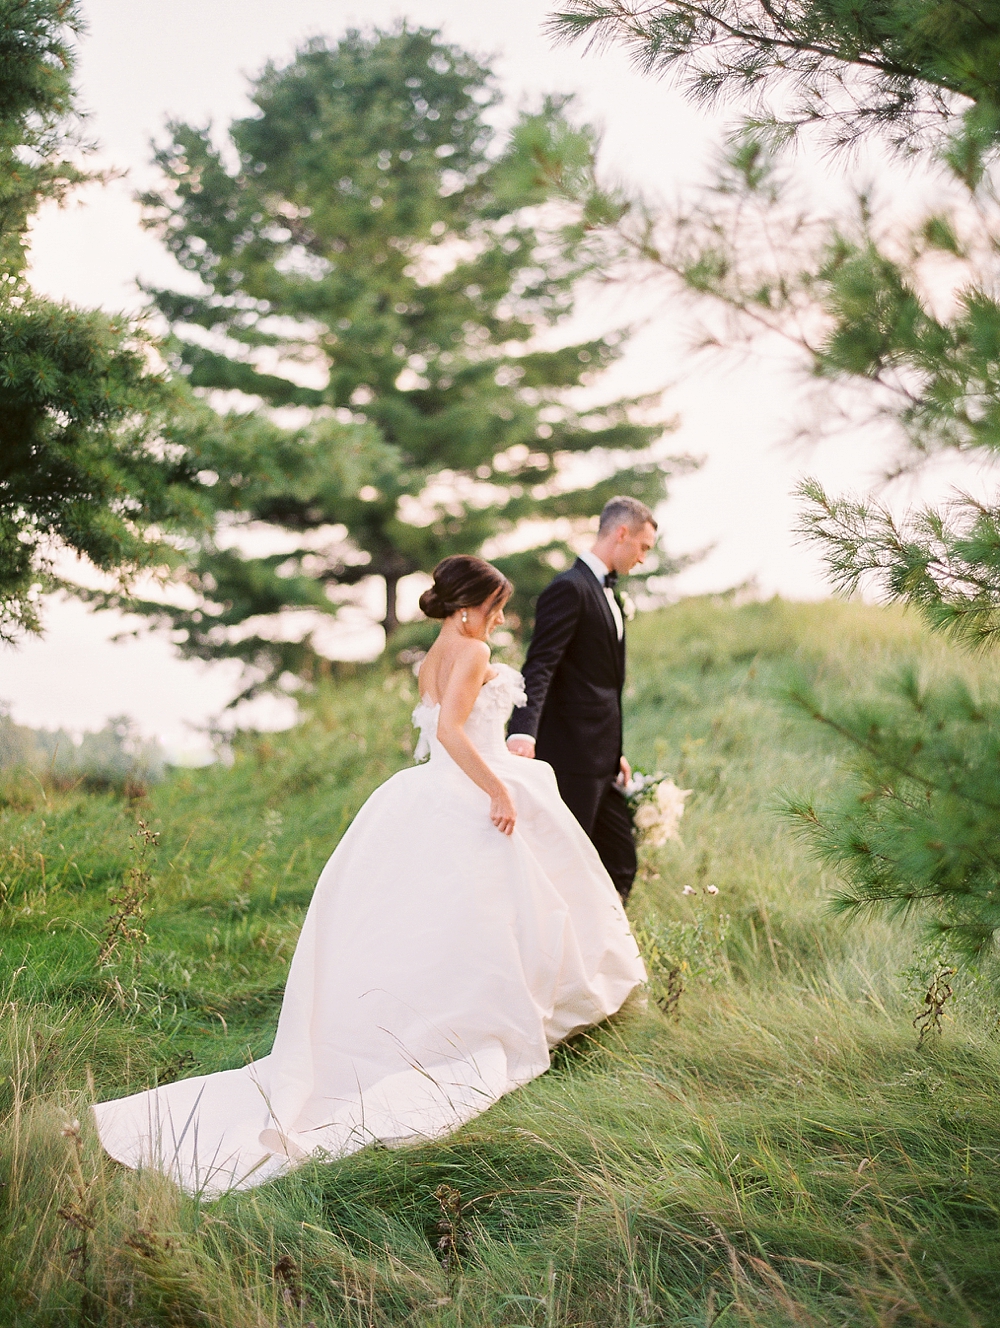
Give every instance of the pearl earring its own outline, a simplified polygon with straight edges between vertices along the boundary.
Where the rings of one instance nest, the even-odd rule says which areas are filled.
[[[462,620],[463,624],[467,624],[468,620],[468,616],[467,612],[463,610],[462,616]]]

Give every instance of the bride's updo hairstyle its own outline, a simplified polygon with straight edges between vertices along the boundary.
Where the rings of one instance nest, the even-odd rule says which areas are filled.
[[[455,555],[443,559],[435,568],[433,585],[420,596],[419,607],[428,618],[443,619],[464,608],[472,608],[488,603],[492,605],[508,599],[513,589],[511,582],[493,565],[481,558],[468,555]]]

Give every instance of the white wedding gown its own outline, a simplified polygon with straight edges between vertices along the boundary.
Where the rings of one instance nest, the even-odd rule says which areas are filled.
[[[314,1152],[338,1157],[376,1141],[391,1145],[441,1137],[548,1068],[550,1047],[618,1010],[646,974],[618,896],[592,845],[560,797],[550,765],[513,756],[505,747],[503,727],[513,705],[525,701],[518,672],[501,664],[481,692],[465,727],[473,744],[509,787],[518,810],[515,832],[505,837],[489,821],[489,798],[455,764],[436,739],[437,708],[419,704],[413,716],[422,733],[416,755],[430,753],[430,761],[395,774],[367,800],[320,875],[291,965],[273,1049],[267,1057],[237,1069],[196,1077],[94,1107],[101,1141],[110,1155],[131,1167],[154,1166],[188,1190],[208,1196],[265,1182]]]

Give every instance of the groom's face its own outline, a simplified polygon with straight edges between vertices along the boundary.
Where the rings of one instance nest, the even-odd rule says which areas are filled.
[[[634,530],[626,526],[620,527],[617,536],[617,541],[613,552],[612,567],[621,575],[625,575],[637,565],[641,565],[656,543],[656,532],[652,524],[646,523]]]

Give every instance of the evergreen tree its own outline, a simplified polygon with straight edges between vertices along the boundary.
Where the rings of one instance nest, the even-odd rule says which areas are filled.
[[[751,338],[761,331],[783,335],[797,348],[812,379],[847,394],[853,424],[863,406],[871,422],[889,426],[897,440],[896,467],[908,468],[948,448],[993,461],[1000,447],[1000,209],[997,164],[1000,147],[1000,27],[991,8],[949,0],[865,0],[850,7],[819,0],[785,4],[669,0],[638,12],[603,0],[573,0],[554,23],[563,36],[625,41],[646,70],[675,70],[693,95],[750,94],[751,114],[711,190],[669,219],[635,207],[617,223],[633,251],[678,281],[697,301],[710,300],[734,317],[729,330]],[[834,711],[803,685],[794,695],[798,704],[851,745],[846,787],[838,804],[818,811],[806,798],[791,802],[792,814],[849,884],[837,906],[919,912],[963,950],[977,955],[994,946],[998,931],[1000,800],[996,795],[1000,697],[951,685],[928,687],[909,675],[866,704]],[[898,520],[876,499],[834,498],[812,480],[803,485],[802,533],[822,549],[835,584],[846,592],[873,583],[887,599],[913,605],[933,625],[976,647],[993,647],[1000,629],[1000,503],[983,503],[958,493],[946,508],[915,511]],[[869,197],[860,197],[856,217],[827,220],[794,203],[794,178],[775,153],[781,140],[813,124],[838,146],[875,132],[938,171],[939,205],[907,228],[888,226]]]
[[[60,0],[0,0],[0,282],[9,286],[26,265],[25,238],[30,218],[43,198],[62,199],[71,187],[89,178],[68,156],[81,146],[78,123],[74,115],[72,76],[74,60],[72,41],[82,25],[77,5]]]
[[[356,583],[373,576],[385,583],[385,632],[396,630],[398,581],[455,551],[473,551],[531,518],[589,518],[619,489],[656,503],[671,465],[648,454],[665,427],[633,422],[631,400],[581,406],[573,395],[622,353],[622,334],[562,346],[539,336],[570,315],[579,282],[593,272],[616,201],[592,187],[595,135],[569,121],[565,101],[551,99],[500,138],[491,127],[498,98],[487,69],[433,32],[402,27],[390,32],[348,33],[336,44],[313,40],[285,67],[267,66],[252,88],[253,114],[231,124],[228,149],[214,143],[208,130],[177,123],[157,157],[165,185],[145,198],[148,223],[201,286],[195,295],[156,289],[151,296],[172,327],[175,361],[200,393],[240,392],[245,402],[179,438],[214,478],[220,522],[215,538],[201,541],[184,576],[195,606],[134,605],[169,625],[188,656],[241,658],[264,680],[316,667],[312,628],[289,632],[287,609],[310,609],[331,617]],[[500,562],[516,571],[522,616],[565,546],[546,537],[536,547]],[[288,536],[283,552],[259,557],[233,534],[233,524],[258,529],[262,522]],[[569,478],[566,461],[591,455],[593,465]]]
[[[959,680],[928,686],[911,670],[885,684],[868,701],[836,707],[808,686],[796,687],[791,696],[804,712],[847,743],[852,754],[845,765],[843,785],[829,805],[818,810],[809,798],[790,798],[787,809],[821,858],[844,878],[846,887],[833,898],[834,907],[845,914],[883,911],[900,918],[914,913],[953,950],[977,959],[993,949],[1000,926],[1000,788],[996,777],[1000,755],[1000,692],[975,694]]]
[[[0,640],[38,628],[38,594],[51,580],[52,558],[59,549],[73,550],[102,570],[122,575],[171,556],[161,536],[172,525],[197,518],[197,486],[181,455],[164,453],[159,429],[169,411],[169,396],[161,379],[148,370],[148,348],[140,331],[125,320],[36,298],[25,281],[26,233],[31,216],[43,200],[61,199],[72,186],[91,178],[70,160],[82,147],[73,113],[73,37],[80,29],[79,7],[64,0],[0,0]]]

